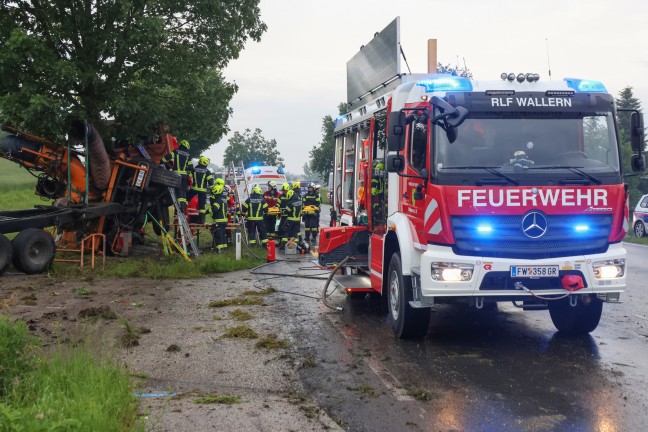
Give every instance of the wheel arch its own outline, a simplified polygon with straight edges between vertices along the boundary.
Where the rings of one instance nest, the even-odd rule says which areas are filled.
[[[395,251],[399,251],[401,259],[403,276],[411,276],[411,268],[420,265],[420,253],[414,248],[415,242],[412,234],[414,229],[411,222],[407,217],[400,213],[396,213],[388,218],[387,226],[396,228],[388,231],[387,240],[385,247],[385,255],[384,268],[389,266],[388,260]],[[391,243],[395,243],[395,249],[390,247]]]

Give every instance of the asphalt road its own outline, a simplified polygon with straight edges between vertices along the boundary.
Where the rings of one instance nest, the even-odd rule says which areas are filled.
[[[318,296],[324,282],[283,278],[280,288],[298,294],[290,300],[296,313],[285,318],[298,347],[311,362],[301,370],[301,379],[312,396],[347,430],[362,431],[427,430],[479,431],[562,430],[585,431],[641,431],[648,422],[648,281],[648,247],[627,244],[629,269],[627,292],[622,295],[623,304],[605,304],[600,325],[590,336],[569,339],[557,334],[547,311],[521,311],[509,304],[500,304],[499,310],[477,312],[449,306],[435,306],[431,327],[425,339],[416,342],[396,340],[377,299],[351,300],[336,291],[329,302],[344,308],[342,312],[331,311],[319,302],[302,295]],[[304,263],[280,263],[275,271],[303,273]]]

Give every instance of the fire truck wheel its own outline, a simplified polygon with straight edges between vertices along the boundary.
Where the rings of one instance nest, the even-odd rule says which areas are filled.
[[[0,275],[2,275],[11,262],[13,253],[13,248],[10,240],[2,234],[0,234]]]
[[[586,303],[580,300],[574,308],[569,303],[569,298],[549,302],[549,309],[551,318],[554,325],[561,333],[568,335],[583,335],[593,331],[598,326],[602,312],[602,301],[596,297],[590,297],[590,301]]]
[[[51,235],[42,230],[33,228],[22,230],[12,241],[14,251],[12,260],[14,267],[18,270],[27,274],[36,274],[45,272],[50,268],[54,258],[56,247],[54,240]]]
[[[413,298],[411,277],[402,275],[402,266],[400,256],[397,251],[392,256],[390,261],[388,275],[387,294],[388,298],[389,312],[394,332],[398,338],[422,338],[427,332],[429,326],[431,314],[429,308],[423,308],[419,309],[411,307],[409,303]]]

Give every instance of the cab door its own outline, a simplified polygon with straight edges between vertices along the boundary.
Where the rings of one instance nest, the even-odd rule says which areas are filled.
[[[430,124],[428,115],[417,115],[408,128],[408,133],[405,154],[406,161],[404,172],[405,176],[401,176],[399,189],[401,196],[401,210],[412,222],[416,231],[414,240],[419,248],[426,248],[427,242],[424,228],[425,208],[425,188],[428,184],[422,176],[424,168],[430,173]]]

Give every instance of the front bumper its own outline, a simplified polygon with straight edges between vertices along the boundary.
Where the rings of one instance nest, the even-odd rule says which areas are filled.
[[[581,275],[585,287],[575,292],[579,294],[602,294],[623,292],[626,285],[627,267],[621,277],[610,279],[595,279],[592,263],[626,258],[626,251],[621,244],[615,244],[610,246],[607,252],[599,254],[563,257],[535,260],[527,260],[464,256],[456,255],[450,247],[429,245],[427,251],[421,256],[420,265],[416,273],[421,277],[416,282],[423,297],[529,297],[530,293],[515,288],[514,282],[519,281],[536,292],[546,295],[561,295],[567,292],[560,284],[560,278],[568,274]],[[434,262],[441,262],[469,264],[474,266],[472,280],[455,282],[437,281],[432,279],[431,264]],[[512,278],[510,274],[512,265],[526,266],[559,266],[559,278],[534,278],[530,277]]]

